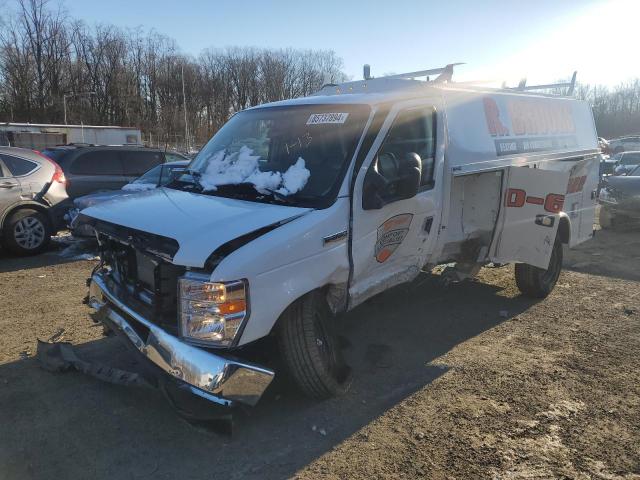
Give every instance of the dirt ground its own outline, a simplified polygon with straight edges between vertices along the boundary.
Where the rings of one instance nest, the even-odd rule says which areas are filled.
[[[200,424],[192,426],[176,414],[157,390],[110,385],[78,373],[53,374],[41,369],[34,357],[37,338],[72,341],[85,358],[112,359],[134,365],[117,339],[103,337],[82,303],[93,262],[64,260],[56,249],[32,259],[16,259],[0,255],[0,479],[172,478],[336,478],[528,479],[539,478],[640,478],[640,232],[602,232],[577,250],[565,253],[565,269],[553,294],[542,302],[522,298],[514,286],[512,266],[483,270],[477,280],[442,288],[429,275],[375,298],[341,319],[350,345],[346,352],[355,374],[353,388],[344,397],[316,403],[301,397],[285,378],[279,377],[256,408],[237,412],[233,436],[221,435]]]

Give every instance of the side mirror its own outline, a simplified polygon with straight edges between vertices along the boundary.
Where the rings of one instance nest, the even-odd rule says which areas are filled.
[[[413,152],[409,152],[396,163],[395,175],[391,178],[381,175],[377,166],[378,159],[375,160],[374,168],[371,168],[366,175],[363,188],[363,209],[367,210],[372,209],[380,209],[385,205],[397,201],[412,198],[417,194],[420,186],[422,171],[422,163],[419,155]]]

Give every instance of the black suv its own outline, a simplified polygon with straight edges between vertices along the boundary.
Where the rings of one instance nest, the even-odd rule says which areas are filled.
[[[161,150],[142,147],[120,146],[90,146],[68,145],[45,149],[42,153],[57,162],[63,170],[67,181],[67,192],[70,198],[74,198],[98,191],[105,190],[116,190],[135,179],[150,169],[169,160],[174,160],[177,154],[165,152]]]

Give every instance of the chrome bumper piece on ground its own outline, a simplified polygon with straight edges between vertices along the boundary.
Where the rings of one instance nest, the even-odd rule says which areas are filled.
[[[169,334],[120,301],[109,289],[101,273],[95,273],[90,280],[89,305],[98,311],[98,315],[122,331],[135,347],[139,351],[161,369],[176,379],[186,383],[194,394],[223,405],[229,405],[234,402],[244,403],[252,406],[256,404],[273,378],[274,372],[261,366],[225,358],[198,347],[192,346]],[[144,339],[136,330],[149,331]],[[134,321],[144,328],[135,329]]]

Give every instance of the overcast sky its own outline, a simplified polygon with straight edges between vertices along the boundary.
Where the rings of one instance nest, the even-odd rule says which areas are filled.
[[[312,2],[268,0],[182,0],[111,0],[107,1],[65,0],[70,15],[91,24],[97,22],[156,30],[175,39],[184,53],[197,55],[206,47],[245,46],[333,49],[343,59],[346,73],[356,79],[361,78],[363,63],[370,63],[373,76],[391,72],[397,73],[435,67],[454,62],[467,62],[457,70],[457,78],[466,80],[505,79],[512,83],[526,75],[532,84],[569,77],[573,70],[578,70],[578,79],[587,83],[615,84],[640,75],[637,26],[640,19],[640,0],[579,0],[494,1],[458,0],[438,1],[420,0],[348,1],[325,0]]]

